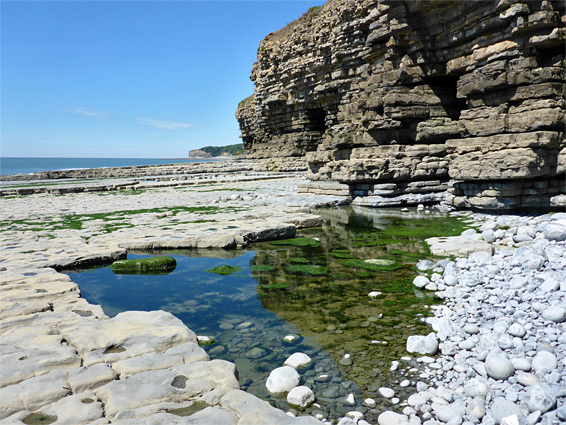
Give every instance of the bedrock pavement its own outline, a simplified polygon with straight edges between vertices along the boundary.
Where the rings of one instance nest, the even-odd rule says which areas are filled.
[[[316,418],[309,416],[294,417],[239,389],[235,364],[221,360],[212,360],[198,344],[197,335],[171,314],[163,311],[128,311],[109,319],[100,306],[88,303],[81,295],[78,285],[57,270],[108,263],[124,257],[130,250],[166,248],[217,249],[241,247],[256,241],[292,237],[299,228],[320,225],[320,217],[309,212],[312,206],[340,203],[344,198],[326,196],[298,195],[295,188],[303,179],[292,174],[269,180],[243,175],[188,186],[184,185],[123,191],[72,192],[59,195],[43,193],[3,198],[1,203],[0,254],[1,297],[0,301],[1,353],[0,424],[17,424],[56,420],[56,424],[233,424],[321,424]],[[192,410],[197,412],[185,417],[173,414]]]

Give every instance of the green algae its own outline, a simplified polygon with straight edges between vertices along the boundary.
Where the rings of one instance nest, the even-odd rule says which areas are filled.
[[[343,259],[351,259],[355,257],[350,253],[350,251],[346,249],[345,249],[336,249],[332,251],[331,254],[334,258]]]
[[[111,267],[112,271],[116,274],[167,274],[173,271],[176,267],[176,260],[172,257],[160,256],[146,258],[127,260],[118,260],[113,263]]]
[[[50,415],[43,413],[39,412],[35,412],[31,413],[22,419],[22,422],[27,425],[36,425],[41,424],[45,425],[54,423],[58,420],[58,416]]]
[[[278,282],[280,283],[275,283],[263,285],[261,285],[260,289],[281,289],[286,288],[290,286],[290,284],[285,282]]]
[[[320,246],[320,241],[313,238],[301,237],[279,240],[269,242],[273,245],[283,245],[299,247],[315,247]]]
[[[207,403],[203,402],[195,402],[189,406],[180,408],[174,408],[166,410],[166,412],[177,416],[183,417],[190,416],[208,407],[210,407]]]
[[[276,267],[271,265],[253,265],[249,267],[252,272],[268,272],[272,271],[276,269]]]
[[[222,266],[214,267],[216,268],[207,269],[206,272],[212,273],[220,275],[229,275],[240,271],[242,269],[241,268],[237,266],[223,265]]]
[[[297,265],[292,265],[288,267],[288,272],[295,274],[302,274],[309,275],[320,276],[328,274],[328,268],[318,265],[296,264]]]
[[[384,272],[388,272],[398,270],[402,268],[403,266],[399,264],[394,264],[396,263],[391,264],[387,263],[379,264],[370,263],[365,260],[361,259],[347,259],[339,262],[343,265],[349,267],[361,268],[373,271]]]
[[[310,260],[304,257],[293,257],[288,260],[292,263],[299,264],[306,264],[310,263]]]

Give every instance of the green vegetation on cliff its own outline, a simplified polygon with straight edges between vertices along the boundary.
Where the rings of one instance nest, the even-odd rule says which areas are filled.
[[[242,143],[237,144],[222,146],[209,146],[203,147],[196,151],[190,151],[193,152],[201,151],[213,157],[217,157],[222,156],[228,154],[234,156],[242,154]]]

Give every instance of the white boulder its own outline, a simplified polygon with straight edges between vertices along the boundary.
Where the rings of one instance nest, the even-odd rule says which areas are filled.
[[[275,394],[288,392],[299,384],[300,380],[300,376],[294,368],[290,366],[283,366],[273,370],[270,374],[266,382],[266,386],[269,392]]]

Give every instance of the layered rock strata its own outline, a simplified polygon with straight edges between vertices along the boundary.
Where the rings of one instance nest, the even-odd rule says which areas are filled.
[[[319,9],[313,8],[302,17],[281,30],[268,35],[260,44],[251,77],[256,86],[254,95],[240,103],[236,115],[240,124],[245,152],[249,157],[306,156],[311,181],[333,181],[348,185],[350,192],[364,205],[410,204],[448,200],[455,206],[483,209],[503,209],[559,206],[564,205],[566,157],[565,126],[565,39],[566,7],[564,2],[512,0],[464,2],[456,1],[331,0]]]

